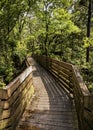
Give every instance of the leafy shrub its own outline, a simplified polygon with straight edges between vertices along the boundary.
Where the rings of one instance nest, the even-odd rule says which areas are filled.
[[[7,83],[9,83],[13,78],[14,73],[14,69],[13,66],[9,66],[5,71],[5,76],[6,74],[5,81]]]
[[[6,84],[5,83],[0,81],[0,88],[4,88]]]

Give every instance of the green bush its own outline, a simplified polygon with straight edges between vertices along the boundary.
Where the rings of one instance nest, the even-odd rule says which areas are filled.
[[[0,81],[0,88],[3,88],[7,85],[5,83]]]
[[[88,86],[89,90],[92,91],[93,91],[93,83],[90,83]]]
[[[8,83],[13,79],[14,71],[12,66],[10,66],[10,67],[6,69],[5,74],[6,75],[5,82]]]

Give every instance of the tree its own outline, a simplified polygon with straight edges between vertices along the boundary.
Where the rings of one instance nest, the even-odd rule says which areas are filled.
[[[20,0],[22,1],[16,0],[10,0],[4,1],[6,0],[1,0],[0,3],[0,62],[0,75],[3,76],[3,80],[7,83],[11,80],[16,72],[18,72],[15,67],[17,67],[17,64],[20,63],[20,60],[25,58],[26,54],[26,46],[22,40],[20,39],[22,38],[21,34],[23,30],[25,22],[25,18],[26,18],[28,13],[30,9],[34,4],[37,1],[33,0],[32,1],[28,0]],[[19,58],[19,62],[16,61],[17,58]],[[22,42],[22,44],[19,43]],[[16,58],[14,57],[17,56]],[[19,28],[19,32],[18,30]]]
[[[87,36],[89,39],[90,35],[91,30],[90,32],[91,26],[91,22],[92,8],[92,0],[87,1],[89,0],[81,0],[79,4],[83,6],[87,6],[88,7],[88,11],[87,16],[88,14],[87,21]],[[86,62],[89,62],[89,47],[87,47],[86,50]],[[88,4],[87,5],[87,3],[88,3]]]
[[[92,2],[93,1],[89,0],[88,12],[88,16],[87,29],[87,37],[90,37],[90,33],[91,21],[91,12]],[[86,54],[86,62],[89,62],[89,47],[87,47]]]

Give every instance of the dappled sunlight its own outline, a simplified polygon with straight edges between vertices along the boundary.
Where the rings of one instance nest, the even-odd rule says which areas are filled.
[[[69,129],[72,130],[73,128],[73,121],[74,123],[74,127],[78,130],[77,125],[77,121],[76,117],[73,117],[73,114],[76,115],[75,110],[73,103],[70,102],[70,100],[64,91],[56,81],[54,77],[49,73],[46,71],[39,65],[33,60],[33,84],[35,88],[35,96],[33,100],[30,104],[26,110],[24,115],[20,122],[18,127],[19,129],[20,130],[24,129],[22,128],[29,130],[29,129],[34,130],[36,127],[36,130],[40,129],[45,130],[49,129],[58,130],[62,130],[65,126],[65,129],[71,128]]]

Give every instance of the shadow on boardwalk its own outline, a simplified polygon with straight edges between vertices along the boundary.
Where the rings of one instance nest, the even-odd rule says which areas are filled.
[[[56,80],[51,74],[46,71],[32,59],[30,57],[29,61],[30,60],[33,67],[33,82],[35,89],[35,96],[33,100],[29,106],[26,110],[16,130],[78,130],[78,126],[76,114],[75,107],[73,101],[70,101],[70,100],[66,94],[60,86],[56,81]]]

